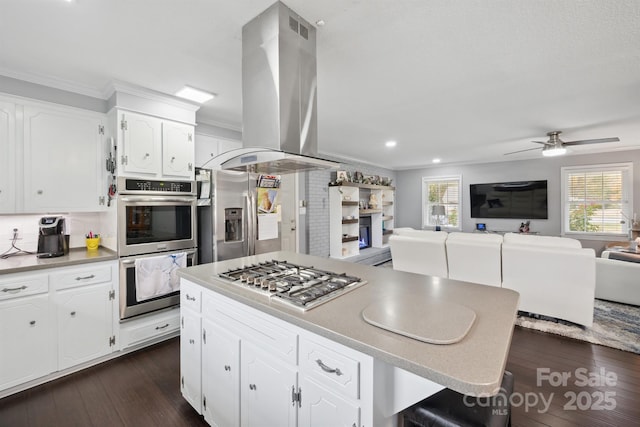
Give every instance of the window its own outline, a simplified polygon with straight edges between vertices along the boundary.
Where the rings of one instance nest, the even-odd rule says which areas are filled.
[[[634,215],[632,211],[632,163],[615,164],[574,167],[562,167],[563,234],[586,234],[592,236],[627,236],[631,227],[630,220]]]
[[[448,177],[423,177],[422,181],[423,207],[423,219],[422,224],[423,228],[430,227],[440,226],[445,229],[460,229],[461,195],[461,176],[450,176]]]

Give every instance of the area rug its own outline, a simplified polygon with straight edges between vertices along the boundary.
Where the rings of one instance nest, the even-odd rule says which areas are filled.
[[[592,327],[584,327],[568,322],[543,319],[530,317],[524,314],[519,314],[516,320],[516,325],[535,330],[567,337],[579,340],[640,354],[640,307],[596,299],[594,306],[594,321]],[[392,262],[388,261],[378,267],[392,268]]]
[[[531,318],[525,315],[518,315],[516,325],[544,332],[551,333],[609,347],[640,354],[640,307],[595,299],[594,308],[594,321],[592,327],[583,327],[567,322]]]

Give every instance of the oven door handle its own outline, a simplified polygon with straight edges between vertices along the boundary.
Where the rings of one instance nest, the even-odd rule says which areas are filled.
[[[122,265],[132,265],[135,263],[135,259],[121,259],[120,261]],[[196,250],[184,250],[186,251],[181,251],[189,255],[194,255],[196,252]],[[167,255],[174,254],[177,252],[172,252],[167,254]],[[159,253],[158,256],[162,256],[162,253]],[[138,257],[136,258],[140,258],[142,257]]]
[[[196,201],[196,197],[157,197],[144,196],[140,197],[121,197],[119,201],[126,202],[170,202],[187,203],[191,203]]]

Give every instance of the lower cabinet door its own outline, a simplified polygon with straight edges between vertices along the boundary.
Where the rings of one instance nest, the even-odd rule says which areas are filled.
[[[201,319],[200,314],[181,307],[180,359],[180,365],[181,377],[180,382],[181,392],[183,396],[194,408],[200,415],[201,411],[201,381],[202,377],[201,372]]]
[[[6,389],[46,375],[56,370],[55,339],[56,335],[50,310],[48,294],[14,299],[0,303],[0,389]]]
[[[292,400],[293,391],[297,391],[297,372],[295,368],[280,360],[272,357],[266,352],[246,341],[242,341],[241,348],[241,423],[242,427],[263,426],[294,427],[296,423],[298,404]]]
[[[299,425],[307,427],[322,427],[326,426],[341,427],[360,427],[360,408],[356,405],[317,384],[309,378],[304,377],[300,379],[301,399],[301,406],[299,414]]]
[[[202,409],[205,420],[214,427],[239,426],[240,415],[240,338],[236,335],[229,332],[207,319],[203,319],[202,370],[202,392],[203,396]]]

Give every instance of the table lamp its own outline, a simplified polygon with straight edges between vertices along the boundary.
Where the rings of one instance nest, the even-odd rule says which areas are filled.
[[[446,214],[445,207],[442,205],[433,205],[431,209],[431,213],[434,217],[435,215],[436,223],[435,231],[441,231],[440,222],[440,216],[442,216]]]

